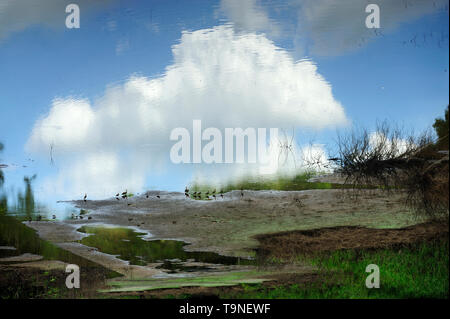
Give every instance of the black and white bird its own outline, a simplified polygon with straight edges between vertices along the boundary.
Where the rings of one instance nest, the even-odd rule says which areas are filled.
[[[86,202],[87,194],[86,192],[83,199],[84,201],[85,202]]]

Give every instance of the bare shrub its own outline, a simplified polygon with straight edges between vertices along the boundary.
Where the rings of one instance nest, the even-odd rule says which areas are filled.
[[[407,190],[407,202],[415,211],[428,217],[435,218],[439,216],[448,216],[448,154],[438,152],[433,135],[428,131],[419,135],[407,134],[401,129],[394,127],[386,122],[378,123],[374,134],[365,129],[350,132],[346,135],[339,135],[337,144],[338,148],[336,157],[331,159],[337,164],[337,172],[343,175],[346,184],[350,184],[354,188],[376,187],[389,191]]]

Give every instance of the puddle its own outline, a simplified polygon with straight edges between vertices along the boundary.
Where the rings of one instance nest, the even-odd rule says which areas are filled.
[[[137,232],[131,228],[117,227],[113,228],[109,227],[84,226],[77,230],[90,235],[78,241],[87,246],[96,248],[100,251],[104,253],[116,256],[120,259],[128,261],[133,265],[138,265],[145,266],[149,264],[158,264],[157,269],[163,269],[169,273],[208,271],[215,271],[222,265],[253,265],[255,261],[236,257],[223,256],[212,252],[189,252],[184,250],[185,242],[173,240],[153,240],[149,241],[142,238],[146,233]]]
[[[7,258],[3,264],[14,262],[15,259],[22,261],[23,260],[17,256],[28,256],[35,255],[42,256],[43,260],[53,260],[60,261],[71,264],[76,264],[82,267],[102,268],[100,266],[90,261],[68,251],[64,250],[49,242],[40,238],[39,237],[34,230],[21,223],[16,217],[0,214],[0,258]],[[108,276],[113,277],[119,275],[116,273],[108,270]]]

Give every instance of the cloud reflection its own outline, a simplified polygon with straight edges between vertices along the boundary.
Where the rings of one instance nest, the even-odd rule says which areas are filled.
[[[169,139],[170,131],[178,126],[191,130],[193,119],[201,119],[204,127],[214,127],[221,129],[228,127],[254,128],[265,127],[293,128],[298,127],[317,129],[346,125],[348,121],[340,103],[334,99],[331,87],[318,72],[317,68],[311,60],[294,61],[290,54],[277,46],[264,35],[252,33],[236,33],[230,25],[183,33],[179,44],[172,46],[174,63],[168,66],[164,75],[157,78],[149,78],[142,76],[131,76],[124,84],[108,88],[102,97],[93,102],[77,97],[57,98],[53,101],[49,113],[36,122],[26,146],[28,152],[48,156],[49,145],[53,145],[54,154],[60,166],[57,174],[48,178],[45,184],[48,189],[69,196],[78,196],[86,191],[93,196],[105,197],[125,188],[139,190],[145,185],[146,177],[169,166],[169,151],[173,143]],[[242,165],[221,165],[223,175],[230,176],[232,172],[243,169]],[[192,165],[187,170],[194,171]]]
[[[260,2],[253,0],[245,1],[245,5],[241,5],[242,1],[230,0],[222,0],[220,8],[222,13],[235,25],[238,30],[263,32],[272,38],[282,37],[292,42],[298,56],[329,56],[342,54],[365,46],[374,39],[394,30],[402,24],[413,21],[426,15],[436,13],[443,10],[448,12],[448,0],[376,0],[372,1],[350,0],[295,0],[287,2],[281,1]],[[366,28],[365,21],[368,14],[364,10],[369,3],[377,4],[380,8],[381,24],[381,29],[376,32],[372,29]]]

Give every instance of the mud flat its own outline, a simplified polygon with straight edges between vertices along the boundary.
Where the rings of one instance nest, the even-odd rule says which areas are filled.
[[[81,239],[86,235],[76,231],[81,227],[88,225],[111,225],[123,227],[129,227],[148,234],[146,239],[171,239],[184,241],[191,244],[184,247],[189,251],[208,251],[231,256],[245,257],[254,256],[258,244],[257,235],[276,233],[284,231],[303,230],[341,226],[358,226],[372,228],[398,228],[413,225],[420,222],[404,204],[404,195],[400,193],[388,193],[378,190],[332,190],[282,191],[244,191],[244,196],[240,197],[240,191],[227,192],[223,199],[199,201],[187,198],[183,193],[149,192],[149,199],[142,195],[119,201],[113,198],[107,200],[77,201],[71,202],[76,206],[89,212],[90,220],[86,218],[56,222],[33,222],[26,224],[37,230],[41,237],[68,248],[70,242]]]
[[[109,199],[70,202],[86,212],[83,219],[72,219],[57,221],[25,222],[26,225],[37,230],[40,237],[49,240],[65,250],[117,272],[125,276],[110,280],[99,292],[117,295],[150,291],[157,293],[162,290],[189,292],[198,292],[215,287],[233,287],[242,283],[263,283],[269,285],[316,279],[316,270],[309,265],[294,263],[285,269],[244,265],[219,265],[214,271],[198,271],[191,273],[171,274],[160,268],[161,262],[154,262],[142,265],[135,265],[112,253],[108,254],[83,244],[87,234],[79,231],[83,227],[111,227],[116,231],[128,229],[138,232],[143,240],[175,240],[188,242],[182,249],[193,252],[212,252],[227,256],[246,258],[268,255],[284,258],[312,250],[318,247],[331,250],[380,247],[411,242],[415,239],[426,239],[431,234],[441,230],[438,225],[417,225],[422,222],[404,205],[405,199],[402,193],[387,193],[380,190],[327,190],[288,191],[244,191],[244,197],[240,191],[227,192],[223,199],[219,197],[215,200],[195,200],[188,198],[182,193],[150,192],[148,196],[137,196],[124,200]]]

